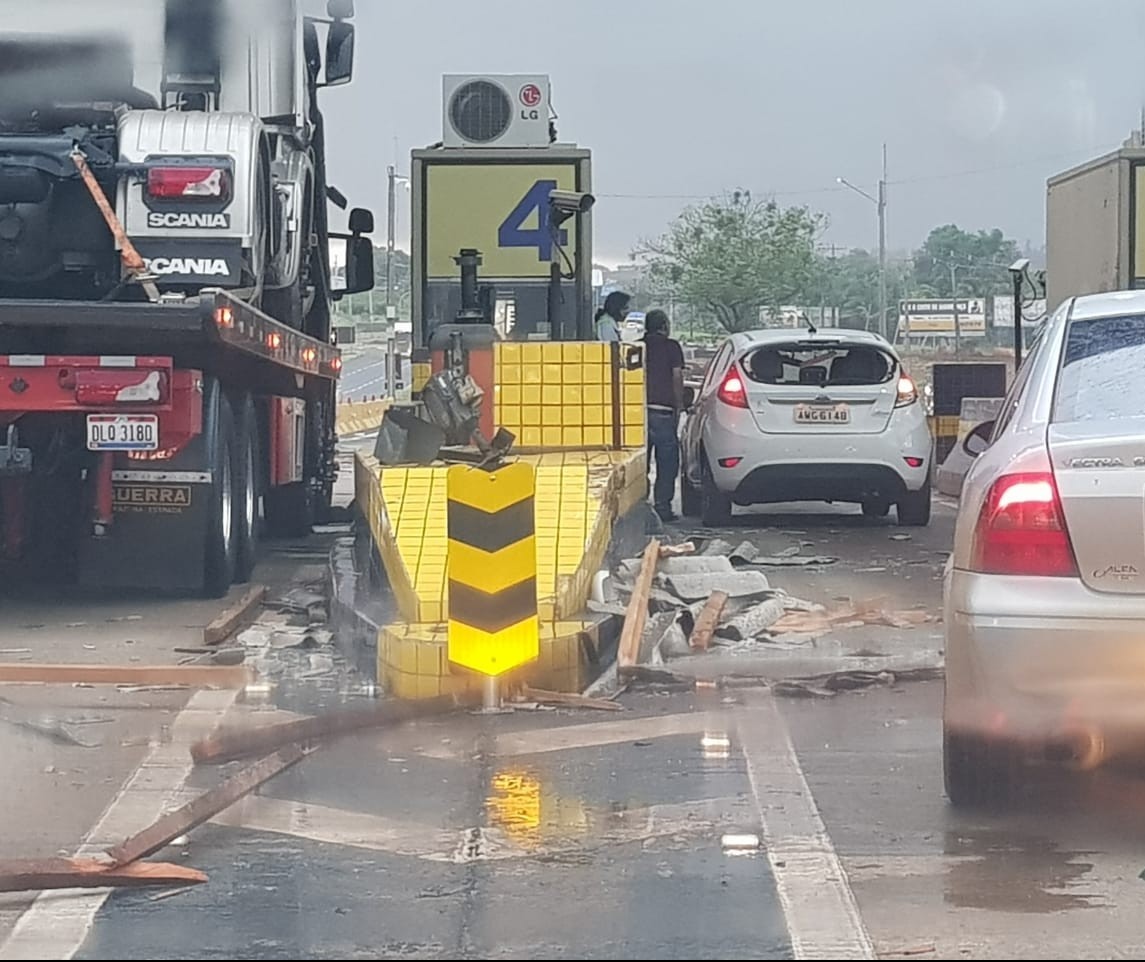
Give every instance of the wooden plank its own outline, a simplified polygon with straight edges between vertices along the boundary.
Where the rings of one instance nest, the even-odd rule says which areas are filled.
[[[266,585],[253,585],[236,603],[223,611],[204,628],[203,643],[208,646],[217,645],[241,628],[253,621],[267,591]]]
[[[208,877],[202,872],[189,867],[167,863],[136,862],[118,867],[91,859],[65,858],[0,860],[0,892],[16,892],[55,889],[149,886],[182,886],[205,883]]]
[[[8,663],[0,665],[0,683],[141,685],[152,686],[180,685],[209,688],[241,688],[253,680],[254,672],[245,666],[213,665],[179,665],[159,666],[125,665]]]
[[[649,598],[652,583],[659,555],[660,543],[658,539],[651,539],[643,554],[641,567],[636,579],[634,590],[627,607],[619,641],[618,658],[619,668],[623,670],[635,666],[639,656],[640,645],[647,619]]]
[[[707,650],[712,636],[719,623],[719,619],[728,600],[727,592],[715,590],[709,596],[698,616],[693,627],[689,640],[690,647],[694,650]]]
[[[522,688],[522,695],[526,701],[532,701],[542,704],[550,704],[608,711],[623,711],[624,707],[620,704],[611,700],[591,697],[576,693],[560,692],[538,689],[524,684]]]
[[[386,727],[417,718],[444,714],[476,703],[478,698],[448,695],[412,702],[386,702],[372,709],[339,711],[323,715],[256,727],[225,728],[191,746],[191,756],[197,764],[217,764],[248,756],[265,754],[292,743],[308,745],[326,738],[372,728]]]
[[[159,851],[175,839],[212,818],[266,782],[305,757],[307,753],[300,745],[289,745],[240,772],[176,810],[164,815],[151,825],[108,851],[114,865],[126,865],[147,857]]]

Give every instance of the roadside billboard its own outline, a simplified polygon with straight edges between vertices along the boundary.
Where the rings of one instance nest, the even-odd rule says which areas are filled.
[[[900,330],[909,338],[946,338],[965,337],[980,338],[986,335],[985,298],[968,298],[964,299],[927,299],[905,300],[900,302]]]

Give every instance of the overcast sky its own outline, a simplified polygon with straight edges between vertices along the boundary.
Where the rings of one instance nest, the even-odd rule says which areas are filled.
[[[825,243],[874,246],[875,205],[835,183],[841,175],[874,193],[882,142],[889,146],[888,232],[891,249],[917,247],[932,226],[950,221],[968,229],[998,226],[1021,242],[1043,242],[1046,176],[1119,145],[1139,120],[1145,97],[1145,4],[1137,0],[962,0],[957,5],[916,0],[582,0],[560,7],[529,0],[426,0],[422,3],[358,0],[358,72],[353,86],[326,91],[334,179],[355,203],[373,206],[384,226],[386,163],[407,169],[409,150],[441,139],[441,75],[445,73],[549,73],[561,138],[593,150],[597,261],[623,262],[641,237],[658,234],[688,200],[739,186],[819,209],[831,218]],[[405,247],[408,194],[400,194],[399,243]],[[571,20],[557,23],[549,11],[567,9]]]

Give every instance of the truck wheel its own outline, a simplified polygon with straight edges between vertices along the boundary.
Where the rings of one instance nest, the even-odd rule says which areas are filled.
[[[236,557],[235,582],[246,583],[251,579],[257,559],[261,520],[259,506],[259,445],[258,422],[253,402],[248,394],[234,403],[237,442],[235,448],[236,460],[233,471],[235,483]]]
[[[272,537],[287,538],[301,538],[311,535],[314,519],[314,505],[310,487],[306,482],[297,482],[273,488],[267,491],[264,498],[266,520],[268,532]]]
[[[213,424],[208,422],[208,440],[209,462],[213,477],[211,488],[211,500],[206,533],[206,548],[204,558],[204,594],[208,597],[222,597],[228,592],[235,576],[237,551],[236,490],[234,466],[237,460],[234,420],[232,409],[227,397],[218,387],[217,382],[212,386],[217,403],[204,405],[207,411],[213,411]]]

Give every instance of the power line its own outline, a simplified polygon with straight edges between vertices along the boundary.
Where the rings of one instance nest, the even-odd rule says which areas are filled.
[[[1119,145],[1105,145],[1087,149],[1077,149],[1066,152],[1042,155],[1011,163],[929,174],[887,181],[890,186],[919,184],[974,176],[1006,170],[1021,169],[1039,165],[1045,162],[1109,152],[1116,149]],[[718,196],[725,191],[717,191],[704,194],[645,193],[629,192],[596,194],[601,198],[628,200],[676,200],[685,201],[708,200]],[[760,197],[784,197],[820,195],[844,192],[846,188],[837,186],[759,192]]]

